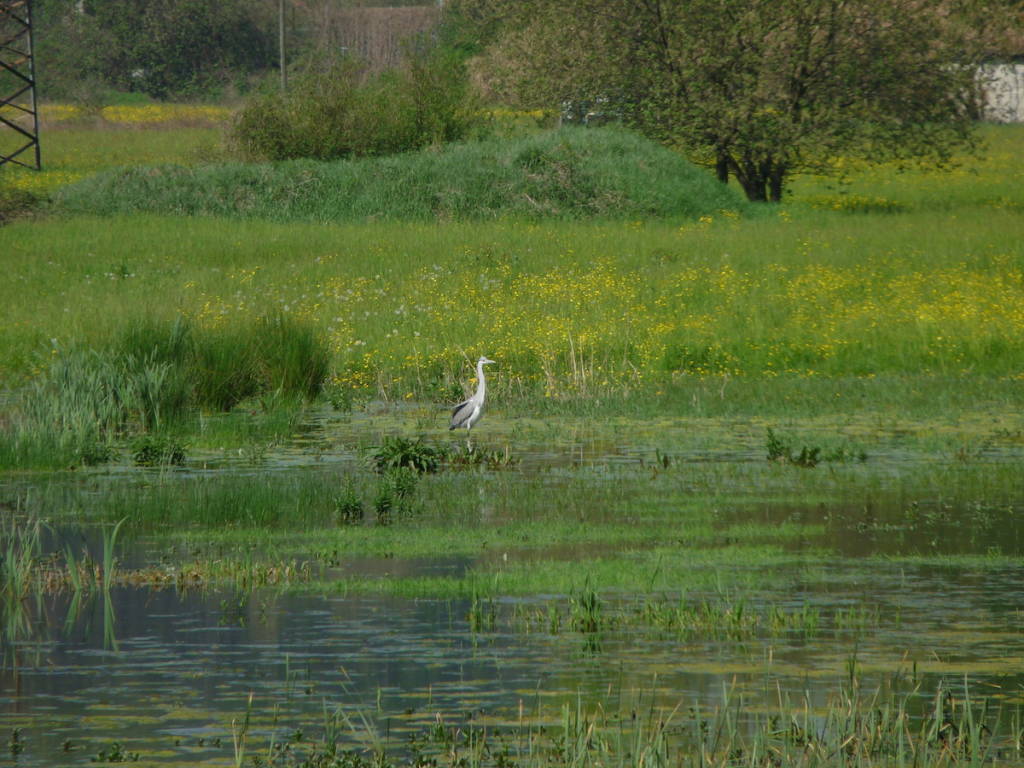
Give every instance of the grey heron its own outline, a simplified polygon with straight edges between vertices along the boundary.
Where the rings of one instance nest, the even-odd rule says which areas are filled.
[[[481,416],[484,404],[486,388],[486,384],[483,367],[487,364],[491,364],[495,362],[482,355],[476,365],[477,379],[477,389],[473,396],[455,406],[453,410],[449,429],[465,428],[467,432],[467,441],[471,429]]]

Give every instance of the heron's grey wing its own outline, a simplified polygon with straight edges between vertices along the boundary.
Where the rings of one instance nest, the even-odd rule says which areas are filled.
[[[451,430],[464,426],[474,411],[474,404],[471,398],[453,407],[450,429]]]

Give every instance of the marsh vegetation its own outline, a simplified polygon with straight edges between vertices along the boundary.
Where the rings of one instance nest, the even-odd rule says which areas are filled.
[[[791,199],[768,212],[737,203],[661,216],[424,221],[225,216],[127,212],[51,210],[0,227],[0,257],[11,279],[0,283],[3,407],[0,423],[0,597],[4,624],[0,702],[9,751],[24,765],[109,763],[291,765],[850,765],[1020,764],[1022,488],[1024,275],[1020,130],[990,126],[985,155],[960,158],[953,171],[849,167],[836,179],[796,178]],[[35,178],[15,173],[5,182],[38,195],[84,200],[101,186],[143,199],[114,179],[153,183],[155,202],[193,172],[124,170],[56,192],[100,169],[86,142],[110,141],[110,129],[77,123],[56,133],[55,169]],[[603,180],[596,166],[558,166],[603,145],[623,164],[635,140],[595,135],[520,148],[520,167],[537,184]],[[226,166],[208,163],[210,128],[124,131],[122,158],[137,166],[177,158],[212,179]],[[498,360],[472,453],[447,432],[448,406],[464,398],[478,354]],[[429,153],[392,162],[434,163]],[[346,171],[309,166],[312,176]]]

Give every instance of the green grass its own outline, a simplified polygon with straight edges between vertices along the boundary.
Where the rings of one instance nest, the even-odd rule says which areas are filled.
[[[384,222],[331,225],[192,217],[184,230],[178,218],[140,215],[19,222],[0,229],[4,265],[15,278],[0,288],[0,338],[7,353],[0,363],[0,378],[12,383],[33,376],[53,344],[100,346],[146,314],[170,322],[181,313],[200,325],[239,322],[276,311],[303,319],[330,344],[334,390],[394,400],[419,399],[449,402],[463,393],[467,359],[484,352],[500,362],[492,385],[493,401],[538,411],[649,413],[692,406],[706,414],[792,410],[820,411],[960,408],[971,405],[1018,408],[1024,296],[1020,185],[999,186],[1020,176],[1024,130],[1007,126],[987,129],[992,151],[948,176],[892,168],[864,170],[850,180],[851,189],[864,190],[882,176],[903,213],[814,209],[811,199],[827,190],[825,180],[797,179],[792,204],[738,217],[717,212],[682,225],[653,217],[616,223],[547,222],[431,223]],[[956,189],[944,203],[936,190]]]
[[[189,165],[220,155],[221,131],[215,128],[180,127],[156,130],[121,128],[99,130],[79,125],[73,126],[44,126],[41,136],[42,172],[4,167],[0,174],[0,179],[22,189],[46,196],[67,185],[77,182],[102,170],[125,166],[144,165],[150,166],[166,163]]]
[[[728,209],[734,211],[747,208],[736,195],[670,151],[622,130],[563,129],[515,139],[492,139],[383,158],[333,162],[298,161],[263,165],[237,164],[184,167],[143,167],[102,173],[60,191],[57,209],[73,213],[98,214],[156,213],[286,221],[461,221],[507,219],[546,220],[668,218],[686,220]]]
[[[898,389],[913,390],[913,380],[970,378],[1019,376],[1021,284],[1021,217],[996,211],[988,218],[957,221],[933,214],[905,214],[899,231],[886,233],[841,215],[799,227],[783,222],[738,222],[688,234],[657,224],[615,227],[495,225],[430,227],[406,225],[331,227],[197,220],[182,234],[174,219],[140,217],[11,225],[0,232],[8,265],[17,278],[3,289],[4,378],[29,374],[52,337],[64,346],[76,339],[96,346],[147,311],[170,320],[180,311],[204,324],[281,310],[308,320],[330,340],[338,384],[391,398],[451,396],[465,374],[464,358],[483,351],[501,363],[493,382],[512,393],[599,397],[648,392],[728,374],[735,380],[788,377],[784,389],[829,389],[814,377],[865,379],[889,376]],[[871,382],[843,384],[870,393]]]
[[[959,209],[981,209],[976,215],[986,210],[1005,210],[1021,212],[1024,208],[1021,190],[1024,174],[1019,155],[1019,125],[988,125],[979,126],[980,145],[976,155],[956,158],[945,169],[928,169],[909,163],[902,166],[886,165],[869,166],[861,162],[842,159],[833,163],[838,174],[831,176],[801,176],[795,178],[790,189],[790,200],[802,207],[854,215],[858,218],[874,213],[895,214],[904,211],[932,210],[954,213]],[[891,226],[898,227],[898,218],[890,216]]]

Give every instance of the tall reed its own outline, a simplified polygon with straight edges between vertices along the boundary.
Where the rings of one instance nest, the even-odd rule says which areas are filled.
[[[252,322],[198,328],[182,316],[168,322],[147,320],[128,326],[124,332],[99,349],[82,348],[56,349],[54,358],[45,372],[17,395],[10,420],[0,422],[0,467],[49,466],[104,463],[113,457],[116,445],[134,434],[160,432],[178,428],[185,417],[199,409],[229,410],[246,398],[268,395],[309,399],[317,396],[327,376],[330,356],[324,339],[308,325],[294,318],[277,314],[258,317]]]

